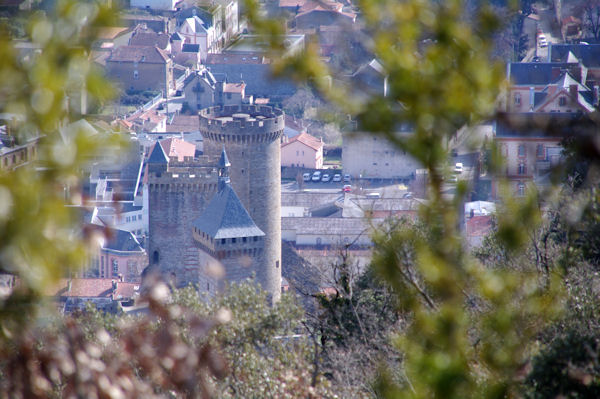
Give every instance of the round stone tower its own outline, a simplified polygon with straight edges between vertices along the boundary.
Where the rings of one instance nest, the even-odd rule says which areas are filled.
[[[225,148],[231,164],[230,173],[231,184],[242,203],[256,224],[265,234],[264,249],[257,263],[256,278],[263,288],[273,296],[273,301],[280,297],[281,281],[281,180],[280,139],[284,129],[284,114],[281,110],[267,106],[243,105],[239,106],[212,107],[199,111],[200,131],[203,137],[204,153],[211,157],[218,157]]]

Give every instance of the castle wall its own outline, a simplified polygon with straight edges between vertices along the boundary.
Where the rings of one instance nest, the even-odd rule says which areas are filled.
[[[194,218],[199,217],[217,189],[217,171],[212,168],[200,168],[196,170],[190,169],[189,173],[159,172],[150,173],[148,182],[149,202],[149,234],[148,255],[150,265],[157,266],[161,273],[174,284],[179,287],[192,283],[200,283],[198,250],[192,234]]]
[[[263,288],[271,293],[276,301],[280,294],[281,278],[281,227],[280,208],[281,192],[280,183],[281,179],[280,164],[280,137],[283,133],[284,125],[284,112],[267,106],[243,105],[241,107],[235,106],[216,107],[205,109],[200,112],[200,128],[204,141],[204,153],[210,156],[218,156],[224,145],[231,163],[230,173],[232,187],[256,224],[265,234],[264,250],[257,260],[256,278]]]

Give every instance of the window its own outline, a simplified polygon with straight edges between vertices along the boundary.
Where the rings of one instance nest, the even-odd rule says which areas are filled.
[[[159,253],[158,251],[154,251],[153,254],[153,263],[156,264],[159,262]]]
[[[112,266],[112,275],[114,276],[118,275],[119,271],[118,270],[118,260],[114,259],[111,260]]]
[[[226,239],[221,239],[221,244],[225,244],[226,243]]]
[[[105,264],[105,259],[102,255],[101,260],[100,273],[100,277],[105,277],[105,271],[104,269],[105,267],[104,262]]]
[[[278,259],[275,263],[276,268],[279,268],[279,261]]]
[[[231,93],[227,93],[227,99],[231,99],[232,97]]]
[[[559,99],[559,105],[561,106],[565,106],[567,103],[567,98],[563,96],[562,95]]]
[[[297,149],[296,154],[298,156],[299,156],[299,152]]]
[[[316,242],[317,245],[321,245],[322,244],[322,240],[321,237],[317,237]]]
[[[518,195],[519,196],[524,196],[525,194],[525,184],[523,182],[519,182],[517,187]]]
[[[253,237],[254,241],[258,241],[258,236],[255,236]]]
[[[514,98],[514,105],[516,106],[520,106],[521,104],[521,94],[519,93],[515,93]]]
[[[242,240],[243,243],[246,243],[247,241],[247,237],[243,237]]]
[[[139,74],[137,70],[134,70],[133,74],[133,78],[136,80],[140,79],[139,78]]]
[[[538,158],[545,158],[545,152],[544,145],[542,144],[538,144],[536,150],[537,159]]]
[[[525,145],[521,144],[518,148],[518,156],[521,157],[525,157],[526,153]]]
[[[525,163],[519,163],[518,170],[518,174],[521,175],[527,174],[526,173],[526,167]]]
[[[232,238],[231,241],[231,243],[236,243],[236,238]]]

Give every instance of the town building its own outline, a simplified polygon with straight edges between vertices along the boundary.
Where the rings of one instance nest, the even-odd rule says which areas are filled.
[[[421,167],[418,161],[413,158],[381,136],[369,135],[357,133],[349,133],[344,136],[342,148],[342,161],[344,172],[356,178],[399,179],[405,179],[414,177],[417,169]],[[399,135],[409,135],[413,130],[407,126],[402,126],[399,130]]]
[[[168,90],[174,89],[172,60],[165,51],[155,46],[121,46],[112,50],[110,57],[106,59],[106,69],[108,77],[112,79],[120,85],[125,91],[161,91],[165,97]]]
[[[305,132],[302,132],[281,145],[281,165],[287,167],[293,167],[315,169],[321,169],[323,166],[323,141]]]

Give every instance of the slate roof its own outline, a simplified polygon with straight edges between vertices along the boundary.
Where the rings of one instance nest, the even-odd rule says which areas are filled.
[[[553,70],[556,68],[566,68],[569,64],[545,63],[540,63],[537,62],[533,63],[508,63],[508,79],[515,85],[536,85],[536,86],[549,84],[555,79],[555,75],[553,75]]]
[[[223,148],[218,164],[219,168],[228,168],[232,165],[231,164],[229,160],[224,147]]]
[[[123,252],[138,252],[143,253],[144,249],[140,245],[140,244],[135,237],[131,232],[117,229],[110,229],[109,227],[107,236],[108,235],[109,239],[103,244],[103,249],[105,249]]]
[[[561,139],[565,137],[588,134],[591,129],[596,129],[592,120],[584,114],[578,113],[568,113],[564,112],[556,113],[527,112],[525,113],[515,113],[507,114],[497,120],[495,124],[495,136],[498,138],[507,138],[540,137]]]
[[[183,41],[183,38],[179,35],[180,34],[176,32],[172,35],[171,36],[170,40],[171,42],[176,41]]]
[[[264,236],[264,232],[258,228],[242,204],[239,198],[234,191],[230,184],[225,184],[222,190],[216,193],[200,217],[195,220],[193,224],[194,227],[207,234],[214,239],[235,238],[241,237]]]
[[[592,44],[588,45],[582,44],[551,44],[548,50],[550,62],[566,62],[569,56],[571,52],[584,66],[597,68],[600,67],[600,44]]]
[[[121,46],[113,49],[110,56],[107,60],[107,62],[133,62],[156,63],[163,64],[167,62],[169,58],[165,52],[157,47],[145,46],[138,46],[130,45],[128,46]]]
[[[155,145],[148,159],[147,163],[160,164],[168,164],[169,160],[164,150],[160,144],[161,143],[157,143],[160,145]]]
[[[200,51],[200,47],[199,44],[184,44],[182,47],[182,52],[198,53]]]

